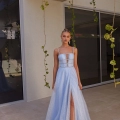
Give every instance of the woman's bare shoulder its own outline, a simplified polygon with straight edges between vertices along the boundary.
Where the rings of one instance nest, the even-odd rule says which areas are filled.
[[[59,48],[54,48],[54,51],[58,51]]]
[[[74,50],[77,50],[77,48],[73,46]]]
[[[54,53],[58,53],[59,47],[55,48],[54,49]]]
[[[73,47],[75,55],[78,51],[79,50],[75,47]]]

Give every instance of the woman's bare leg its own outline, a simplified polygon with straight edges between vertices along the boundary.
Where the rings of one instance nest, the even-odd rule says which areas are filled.
[[[71,92],[70,105],[70,120],[75,120],[75,112],[74,107],[74,103],[72,95],[72,94]]]

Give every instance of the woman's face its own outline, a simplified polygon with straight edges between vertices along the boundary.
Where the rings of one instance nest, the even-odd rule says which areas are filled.
[[[67,44],[71,38],[70,33],[68,32],[63,32],[61,36],[62,42],[66,44]]]

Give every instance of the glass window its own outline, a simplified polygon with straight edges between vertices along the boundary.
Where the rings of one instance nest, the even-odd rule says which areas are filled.
[[[99,28],[99,22],[97,23],[94,22],[93,12],[91,11],[84,10],[78,9],[74,9],[75,17],[76,15],[75,22],[75,34],[76,46],[78,49],[78,66],[79,68],[81,81],[84,86],[93,84],[101,82],[100,81],[100,46]],[[71,9],[68,9],[66,6],[65,11],[65,27],[66,27],[71,30],[72,24],[71,17],[72,19]],[[97,13],[98,18],[99,20],[99,13]]]
[[[102,44],[101,48],[102,47],[101,51],[102,53],[102,80],[105,81],[111,80],[110,75],[110,74],[112,71],[112,66],[110,64],[110,60],[112,60],[112,49],[110,47],[111,42],[109,40],[105,40],[104,38],[104,34],[107,32],[109,32],[105,30],[105,25],[108,24],[112,25],[113,17],[113,15],[109,14],[101,13],[101,29],[102,39],[101,39]],[[119,35],[120,31],[120,16],[116,16],[115,19],[115,25],[114,27],[118,29],[113,33],[113,37],[115,37],[115,59],[117,64],[116,67],[119,67],[120,65],[120,33]],[[120,78],[120,68],[116,73],[115,71],[116,77],[116,78]]]
[[[98,17],[99,21],[96,23],[94,22],[93,11],[84,10],[78,9],[74,9],[75,19],[75,25],[74,23],[75,33],[76,46],[78,49],[78,66],[80,71],[81,81],[84,86],[98,83],[111,80],[110,78],[110,74],[112,71],[112,66],[110,65],[110,61],[112,58],[112,50],[110,47],[111,42],[104,39],[104,35],[107,31],[105,29],[105,25],[108,24],[112,25],[113,18],[113,14],[110,14],[98,12],[96,13]],[[117,28],[117,29],[113,34],[113,35],[115,38],[115,46],[116,44],[115,51],[115,59],[117,63],[116,67],[118,67],[119,69],[120,63],[120,20],[120,16],[117,16],[116,14],[115,21],[115,28]],[[65,8],[65,27],[71,30],[72,26],[72,13],[70,8],[69,10],[66,6]],[[119,78],[120,78],[120,69],[116,72],[116,79]],[[72,42],[72,40],[70,45],[73,46]],[[100,36],[99,32],[100,34],[101,32],[101,38]],[[100,19],[99,17],[100,14]],[[101,42],[101,46],[100,44]]]
[[[23,98],[23,90],[22,75],[22,71],[21,50],[21,46],[20,31],[19,6],[19,0],[1,0],[0,3],[0,99],[0,104],[15,101],[24,99]]]

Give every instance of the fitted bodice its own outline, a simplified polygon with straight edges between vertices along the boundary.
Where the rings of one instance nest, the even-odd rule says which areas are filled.
[[[59,67],[73,67],[74,65],[74,53],[62,53],[58,55],[59,63]]]

